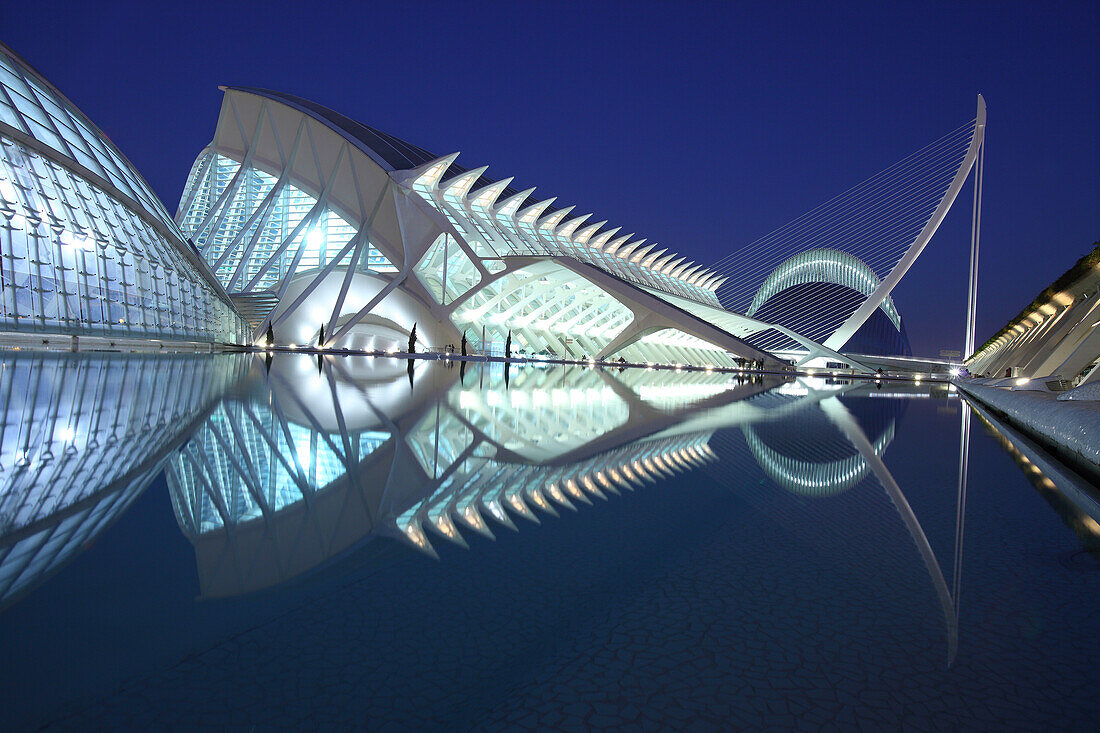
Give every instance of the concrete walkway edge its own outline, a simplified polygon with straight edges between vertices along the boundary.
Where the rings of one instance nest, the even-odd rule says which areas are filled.
[[[964,380],[955,380],[958,389],[1004,417],[1015,426],[1087,471],[1093,482],[1100,482],[1100,402],[1086,401],[1058,401],[1056,393],[1033,391],[1017,391],[968,383]]]

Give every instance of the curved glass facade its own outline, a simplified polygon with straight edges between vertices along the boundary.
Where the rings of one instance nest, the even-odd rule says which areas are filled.
[[[226,290],[234,294],[270,290],[300,273],[320,269],[337,258],[350,262],[350,254],[341,251],[358,233],[357,229],[331,208],[318,203],[317,197],[252,165],[245,166],[224,155],[206,152],[197,159],[186,184],[179,215],[181,228],[194,241]],[[396,268],[375,248],[367,247],[360,259],[360,270],[379,272],[395,272]]]
[[[46,81],[0,45],[0,330],[241,342],[244,326],[196,252],[192,251],[145,182],[98,129]]]

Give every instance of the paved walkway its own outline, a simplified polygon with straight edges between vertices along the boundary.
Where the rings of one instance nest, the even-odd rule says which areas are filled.
[[[1091,474],[1093,480],[1100,480],[1100,401],[1059,401],[1057,393],[1043,391],[1013,390],[1007,387],[989,386],[959,379],[956,384],[960,390],[1003,416],[1012,423],[1048,447],[1052,447],[1064,457]]]

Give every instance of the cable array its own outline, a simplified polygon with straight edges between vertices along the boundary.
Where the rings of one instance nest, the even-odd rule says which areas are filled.
[[[719,298],[727,308],[745,314],[768,276],[787,260],[811,250],[831,250],[844,253],[860,261],[852,265],[865,272],[868,267],[881,282],[896,267],[932,217],[966,158],[976,127],[976,119],[957,128],[823,204],[718,261],[711,269],[729,278],[719,290]],[[836,281],[800,283],[790,288],[790,297],[784,298],[777,292],[774,302],[759,305],[758,319],[787,327],[815,341],[823,342],[862,304],[864,297],[841,297]],[[775,331],[761,334],[754,345],[771,350],[790,340]],[[823,260],[818,279],[826,280],[825,269],[831,265]]]

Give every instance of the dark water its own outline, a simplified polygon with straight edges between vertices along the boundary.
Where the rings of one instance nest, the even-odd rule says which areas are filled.
[[[0,438],[0,682],[4,728],[65,727],[501,729],[661,728],[1094,729],[1100,575],[1094,489],[1003,426],[986,423],[942,385],[782,382],[721,374],[457,365],[372,359],[181,357],[18,355],[0,360],[4,422]]]

